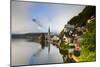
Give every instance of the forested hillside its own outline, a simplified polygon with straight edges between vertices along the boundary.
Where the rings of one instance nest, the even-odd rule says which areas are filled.
[[[60,38],[61,44],[60,42],[60,47],[64,49],[62,50],[66,50],[68,49],[64,40],[68,39],[72,40],[71,41],[67,43],[67,45],[71,43],[72,45],[72,43],[75,44],[79,44],[76,48],[75,46],[75,50],[78,51],[79,51],[80,55],[78,56],[77,57],[79,62],[90,61],[95,61],[96,59],[96,7],[94,6],[86,6],[81,13],[80,13],[76,16],[75,16],[69,20],[65,26],[67,25],[70,24],[68,25],[73,25],[74,27],[73,29],[67,30],[67,32],[63,30],[68,29],[65,27],[64,28],[61,32],[59,36]],[[76,55],[73,51],[72,54],[72,55]]]

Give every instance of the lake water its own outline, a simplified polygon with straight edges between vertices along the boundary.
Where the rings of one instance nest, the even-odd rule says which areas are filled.
[[[40,64],[55,63],[63,63],[63,59],[61,54],[59,53],[59,49],[57,47],[52,45],[51,43],[50,46],[50,54],[48,51],[48,47],[46,47],[43,49],[41,49],[41,44],[39,43],[27,41],[27,39],[12,39],[12,40],[11,44],[12,42],[11,47],[11,64],[12,66],[19,65],[23,65],[36,64]]]

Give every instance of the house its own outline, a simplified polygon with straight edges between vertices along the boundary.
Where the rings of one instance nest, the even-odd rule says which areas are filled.
[[[57,36],[53,36],[52,39],[54,41],[58,41],[59,39],[59,37]]]
[[[74,25],[66,24],[64,28],[64,32],[67,32],[74,29],[75,26]]]

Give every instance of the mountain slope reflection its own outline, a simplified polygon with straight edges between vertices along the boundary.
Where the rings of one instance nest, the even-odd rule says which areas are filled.
[[[43,49],[38,50],[37,53],[33,54],[31,58],[30,59],[29,65],[30,64],[40,64],[53,63],[62,63],[63,61],[62,56],[60,54],[58,49],[55,49],[56,47],[52,45],[50,45],[51,48],[49,49],[51,49],[49,54],[48,52],[48,48],[47,47]]]

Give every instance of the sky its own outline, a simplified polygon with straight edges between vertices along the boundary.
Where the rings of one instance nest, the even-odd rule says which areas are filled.
[[[11,28],[12,33],[20,33],[18,34],[25,33],[37,33],[44,32],[48,32],[48,28],[50,27],[50,31],[56,33],[62,32],[61,31],[64,27],[65,23],[66,25],[68,21],[74,16],[78,15],[86,6],[82,5],[77,5],[61,4],[46,3],[30,2],[24,2],[16,1],[12,1],[11,14],[11,26],[12,30]]]

